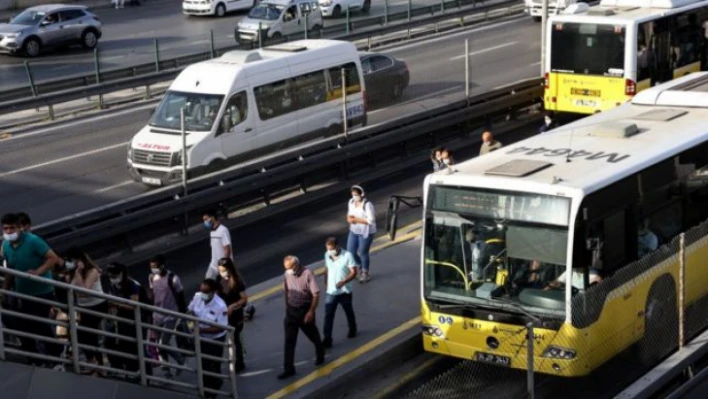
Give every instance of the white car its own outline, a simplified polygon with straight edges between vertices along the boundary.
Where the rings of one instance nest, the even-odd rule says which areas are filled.
[[[347,8],[351,11],[360,11],[367,14],[370,10],[371,4],[371,0],[319,0],[319,4],[324,17],[328,17],[339,18],[345,16]]]
[[[184,0],[182,4],[182,10],[185,15],[194,16],[214,15],[218,17],[222,17],[226,15],[226,13],[238,10],[246,10],[256,6],[259,0]]]
[[[583,0],[549,0],[548,7],[548,15],[556,15],[561,13],[568,7],[579,2],[583,2]],[[525,0],[525,8],[524,12],[528,15],[532,16],[536,22],[540,22],[542,18],[542,0]]]
[[[263,34],[265,40],[272,39],[278,40],[285,36],[291,35],[302,34],[307,24],[307,30],[313,32],[315,37],[323,26],[322,13],[316,0],[263,0],[249,12],[248,16],[240,20],[237,26],[235,34],[236,41],[240,43],[258,42],[258,35]]]

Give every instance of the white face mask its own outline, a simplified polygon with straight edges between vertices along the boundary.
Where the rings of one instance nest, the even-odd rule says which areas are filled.
[[[225,279],[229,279],[229,272],[220,272],[220,274],[221,278],[227,280]]]
[[[338,253],[338,250],[336,249],[331,249],[333,250],[328,250],[328,254],[332,257],[336,257]]]
[[[66,270],[70,271],[75,269],[77,265],[76,264],[75,262],[71,261],[66,261],[64,267],[65,265]]]
[[[159,268],[151,268],[151,274],[156,275],[160,274],[161,269]]]
[[[204,302],[208,302],[213,298],[213,294],[211,294],[200,292],[199,295]]]
[[[552,121],[550,118],[545,118],[545,123],[546,125],[550,125]]]
[[[290,275],[294,275],[294,270],[292,269],[286,269],[286,274]]]
[[[117,278],[110,278],[110,280],[111,284],[115,285],[119,285],[121,283],[122,279],[119,277]]]
[[[6,240],[10,242],[16,242],[19,237],[19,233],[15,232],[16,233],[7,234],[6,232],[3,236],[4,240]]]
[[[360,195],[353,195],[352,197],[355,202],[361,202],[362,198]]]
[[[448,158],[444,159],[443,158],[443,163],[447,165],[451,164],[450,163],[450,159]]]

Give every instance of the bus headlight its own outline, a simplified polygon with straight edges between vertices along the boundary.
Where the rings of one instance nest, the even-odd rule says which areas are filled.
[[[435,326],[429,326],[423,325],[422,327],[422,331],[424,335],[426,335],[438,338],[445,339],[445,335],[444,333],[439,327]]]
[[[568,349],[554,346],[549,346],[543,351],[542,357],[548,358],[569,360],[575,358],[576,352]]]

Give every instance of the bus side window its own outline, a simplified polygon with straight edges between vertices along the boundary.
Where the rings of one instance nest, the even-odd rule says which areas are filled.
[[[654,62],[653,55],[651,48],[652,33],[651,30],[651,23],[647,22],[648,23],[643,23],[638,26],[637,39],[637,83],[651,78],[652,67]]]
[[[602,222],[601,257],[603,268],[606,274],[610,273],[625,265],[628,259],[626,251],[628,243],[626,232],[626,215],[624,209],[605,218]]]

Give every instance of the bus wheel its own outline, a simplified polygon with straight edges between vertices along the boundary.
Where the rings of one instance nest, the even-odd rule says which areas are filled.
[[[663,275],[651,287],[645,307],[645,327],[644,336],[638,344],[639,358],[644,366],[652,367],[678,346],[678,315],[675,286],[672,278],[668,275]]]

